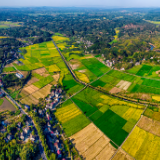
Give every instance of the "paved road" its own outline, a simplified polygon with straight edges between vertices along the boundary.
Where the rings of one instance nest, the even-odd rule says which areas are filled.
[[[72,70],[72,68],[71,68],[63,55],[56,44],[52,38],[52,41],[58,51],[66,65],[73,77],[76,81],[86,86],[84,87],[88,87],[87,86],[91,88],[95,89],[102,93],[115,97],[116,97],[124,101],[133,102],[131,103],[136,103],[137,105],[137,101],[135,98],[135,102],[133,98],[133,100],[131,99],[126,98],[128,97],[124,97],[117,95],[112,95],[107,92],[106,91],[101,89],[97,87],[95,87],[89,84],[92,84],[90,83],[88,84],[79,80],[76,76],[74,72]],[[138,102],[138,103],[143,105],[147,105],[149,102],[144,103],[142,102]]]
[[[18,107],[22,114],[23,114],[27,115],[28,119],[32,122],[33,129],[34,129],[37,136],[37,140],[39,141],[39,147],[42,159],[45,160],[47,160],[47,158],[43,148],[42,143],[39,137],[38,132],[35,125],[33,120],[32,119],[28,114],[29,113],[27,113],[22,109],[21,105],[16,102],[8,93],[3,90],[3,91],[6,95],[8,99],[9,98],[12,102],[13,103]]]

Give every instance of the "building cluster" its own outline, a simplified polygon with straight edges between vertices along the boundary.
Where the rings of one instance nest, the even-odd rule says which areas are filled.
[[[112,67],[115,63],[114,59],[113,61],[107,60],[106,59],[106,64],[108,67]]]
[[[46,102],[47,102],[45,110],[46,109],[47,111],[47,109],[51,109],[51,110],[55,108],[59,103],[62,98],[63,98],[62,93],[62,89],[60,88],[53,90],[50,94],[48,98],[46,98]]]

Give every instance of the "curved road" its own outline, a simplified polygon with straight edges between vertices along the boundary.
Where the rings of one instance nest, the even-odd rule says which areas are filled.
[[[102,93],[115,97],[116,97],[122,100],[127,101],[134,103],[137,103],[137,100],[135,99],[133,99],[133,100],[126,97],[122,97],[117,95],[112,95],[105,91],[99,88],[95,87],[91,85],[81,81],[77,78],[75,74],[72,70],[72,69],[68,63],[63,55],[56,44],[52,38],[52,41],[58,51],[66,65],[73,77],[77,82],[82,84],[85,85],[86,88],[87,86],[91,88],[95,89]],[[138,103],[143,105],[147,105],[150,103],[148,102],[144,103],[142,102],[138,102]]]

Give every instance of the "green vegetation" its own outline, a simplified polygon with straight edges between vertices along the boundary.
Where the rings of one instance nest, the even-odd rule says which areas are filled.
[[[140,68],[140,70],[135,74],[139,76],[144,76],[148,74],[152,68],[152,66],[144,65]]]
[[[2,105],[4,101],[3,99],[0,99],[0,105]]]

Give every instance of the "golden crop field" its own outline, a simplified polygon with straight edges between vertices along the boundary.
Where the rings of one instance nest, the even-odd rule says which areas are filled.
[[[69,40],[69,38],[60,36],[54,36],[52,37],[55,42],[61,41],[65,41]]]
[[[55,63],[54,65],[50,65],[48,68],[48,71],[51,72],[57,72],[61,71],[57,65]]]
[[[123,145],[122,148],[128,153],[136,159],[139,160],[159,160],[160,158],[159,150],[160,148],[160,137],[159,137],[144,130],[136,126],[132,133],[131,134]]]
[[[93,160],[91,159],[101,160],[103,159],[108,160],[113,156],[116,151],[116,149],[109,143],[110,141],[110,139],[105,136],[93,123],[91,123],[83,129],[72,136],[71,135],[70,140],[72,140],[75,145],[76,148],[82,157],[87,160]]]
[[[75,71],[75,73],[78,78],[79,79],[84,82],[89,83],[90,82],[89,79],[86,74],[78,72],[79,71]]]
[[[158,101],[160,101],[160,96],[152,96],[152,99]]]
[[[82,114],[82,112],[78,109],[74,103],[70,104],[66,106],[59,108],[58,107],[55,114],[58,119],[61,123],[66,123],[64,122],[68,121],[73,118],[77,116],[78,115]]]

